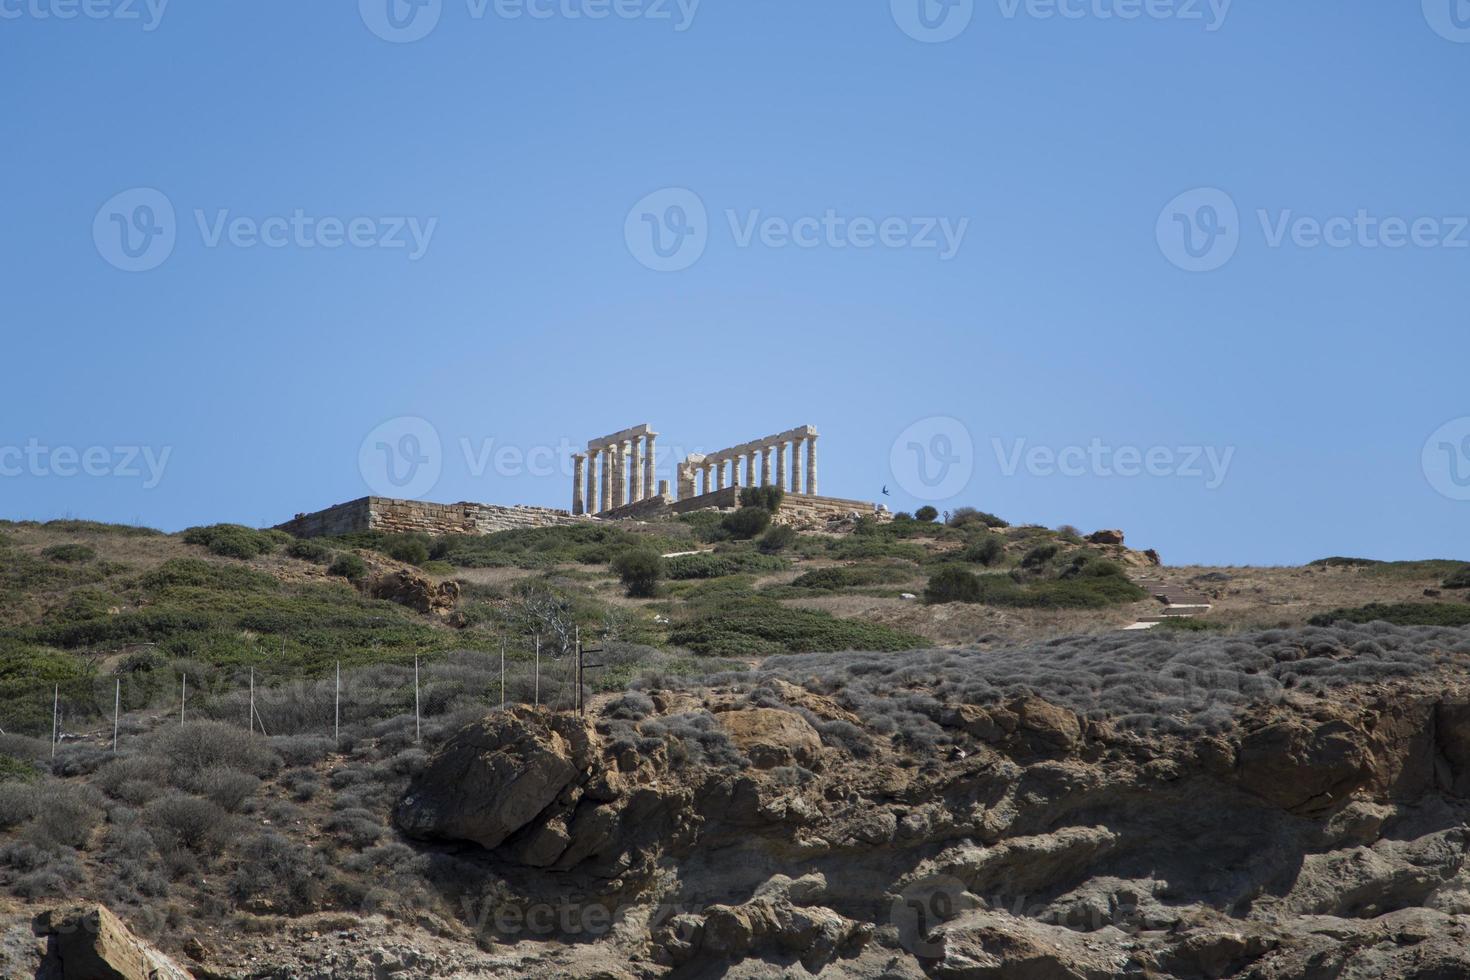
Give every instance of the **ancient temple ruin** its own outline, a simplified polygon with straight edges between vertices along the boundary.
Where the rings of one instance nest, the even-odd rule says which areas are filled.
[[[670,481],[656,479],[658,433],[645,423],[587,441],[586,452],[572,455],[572,508],[568,510],[462,502],[455,505],[369,496],[310,514],[301,514],[279,527],[301,538],[369,531],[389,533],[476,534],[604,520],[644,520],[702,510],[725,510],[740,507],[740,491],[747,487],[780,486],[786,493],[777,518],[783,522],[815,525],[860,514],[886,515],[886,509],[871,503],[818,495],[817,429],[808,424],[712,453],[691,453],[674,467],[677,495],[671,492]]]
[[[573,456],[573,515],[600,514],[655,497],[656,443],[658,434],[646,424],[588,441],[586,453]],[[668,487],[666,480],[659,485],[658,494],[667,496]]]

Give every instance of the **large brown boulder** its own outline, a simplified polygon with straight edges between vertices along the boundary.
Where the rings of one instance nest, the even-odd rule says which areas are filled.
[[[792,712],[766,708],[755,708],[721,713],[718,717],[737,745],[758,769],[767,769],[795,763],[810,768],[820,756],[821,737],[803,717]]]
[[[1103,545],[1122,546],[1125,541],[1125,533],[1121,530],[1108,529],[1097,531],[1087,537],[1087,541],[1094,544]]]
[[[577,716],[524,707],[490,715],[455,734],[431,759],[395,810],[395,821],[408,834],[417,838],[471,841],[491,850],[498,847],[517,831],[527,826],[569,789],[584,780],[592,765],[592,733],[585,721]],[[551,849],[543,840],[530,849],[543,861]]]
[[[380,575],[371,581],[368,591],[372,597],[389,601],[405,606],[423,614],[447,614],[453,610],[460,596],[459,584],[452,581],[436,584],[422,574],[404,569]]]
[[[80,904],[51,910],[36,917],[33,924],[34,934],[46,940],[48,948],[40,975],[55,980],[192,980],[192,975],[160,952],[135,937],[113,913],[104,906]]]

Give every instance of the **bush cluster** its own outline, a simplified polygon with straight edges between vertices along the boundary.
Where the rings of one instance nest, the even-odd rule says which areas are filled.
[[[290,535],[274,530],[262,531],[235,524],[218,524],[191,528],[185,531],[182,536],[185,543],[203,546],[216,556],[249,559],[274,552],[283,544],[289,543],[292,539]]]

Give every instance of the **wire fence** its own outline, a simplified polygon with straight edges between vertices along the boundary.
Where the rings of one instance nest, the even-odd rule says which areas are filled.
[[[284,680],[270,664],[217,666],[182,659],[154,669],[38,682],[33,695],[8,698],[0,707],[0,735],[48,741],[52,758],[74,746],[121,749],[128,738],[170,723],[204,720],[228,723],[265,736],[320,736],[338,741],[384,722],[412,718],[416,738],[422,738],[425,720],[521,705],[541,706],[553,711],[577,711],[586,701],[581,640],[567,652],[533,638],[519,649],[501,646],[493,651],[467,650],[352,667],[336,664],[327,676]]]

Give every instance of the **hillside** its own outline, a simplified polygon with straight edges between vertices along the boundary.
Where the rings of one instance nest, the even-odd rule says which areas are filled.
[[[958,511],[947,522],[863,521],[788,531],[754,514],[545,529],[454,540],[372,535],[308,541],[226,525],[175,535],[74,521],[0,524],[0,955],[0,975],[33,976],[40,956],[30,918],[70,900],[105,904],[133,931],[199,977],[808,975],[985,977],[1222,976],[1463,976],[1470,872],[1464,871],[1469,639],[1464,564],[1328,560],[1302,568],[1173,568],[1115,542]],[[1130,581],[1147,576],[1210,597],[1209,614],[1140,634],[1119,631],[1161,606]],[[585,722],[572,713],[572,648],[578,635],[590,648]],[[121,703],[117,754],[112,751],[114,697]],[[53,706],[62,738],[52,759]]]

